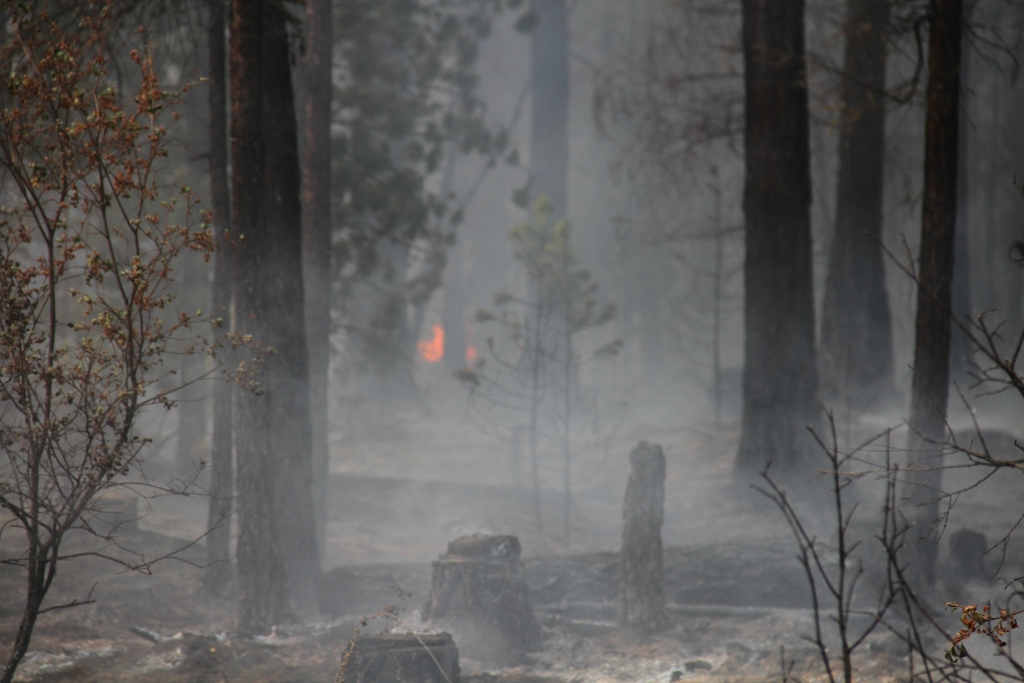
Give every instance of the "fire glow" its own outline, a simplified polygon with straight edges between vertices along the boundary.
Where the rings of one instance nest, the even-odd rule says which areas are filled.
[[[444,345],[445,335],[443,327],[437,323],[432,326],[432,338],[428,340],[421,340],[417,342],[417,349],[420,357],[427,363],[436,363],[442,360],[444,356]]]
[[[465,355],[465,359],[468,366],[472,366],[476,362],[478,355],[475,346],[469,345],[466,349]]]

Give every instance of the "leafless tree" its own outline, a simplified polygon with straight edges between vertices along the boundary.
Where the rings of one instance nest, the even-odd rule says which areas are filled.
[[[817,648],[830,683],[837,681],[836,666],[841,668],[843,683],[853,683],[853,653],[880,624],[899,596],[891,577],[880,585],[873,607],[865,609],[858,593],[859,585],[865,577],[865,567],[857,552],[860,542],[850,531],[857,505],[850,505],[846,498],[852,484],[864,471],[851,470],[851,465],[860,466],[861,448],[855,448],[849,453],[840,453],[834,420],[830,415],[831,440],[828,445],[816,434],[812,434],[825,457],[821,472],[829,479],[831,512],[835,515],[830,526],[834,532],[834,545],[823,543],[798,512],[789,493],[772,478],[769,465],[760,475],[767,487],[751,486],[772,501],[782,513],[798,546],[798,558],[805,574],[810,591],[814,622],[814,634],[810,639]],[[878,539],[885,548],[897,542],[901,533],[892,514],[883,514],[883,523]],[[829,602],[832,606],[831,620],[839,639],[839,652],[835,655],[829,649],[823,621],[823,612]],[[898,472],[886,458],[886,510],[894,509],[895,488],[891,485]],[[854,617],[867,617],[867,624],[858,629],[853,626]]]

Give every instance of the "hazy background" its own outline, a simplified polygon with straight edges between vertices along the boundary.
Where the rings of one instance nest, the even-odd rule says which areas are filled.
[[[572,228],[572,248],[598,284],[597,298],[617,310],[612,322],[579,336],[584,353],[614,338],[623,340],[621,353],[583,366],[578,384],[594,405],[573,430],[573,542],[567,549],[560,534],[561,460],[554,443],[541,444],[545,529],[538,533],[530,515],[525,444],[510,442],[508,418],[496,429],[469,406],[469,391],[452,374],[466,364],[468,346],[493,366],[485,340],[503,335],[497,326],[474,319],[500,290],[527,296],[525,271],[513,255],[508,232],[530,216],[512,197],[527,182],[530,163],[530,35],[514,28],[516,12],[498,15],[475,63],[487,124],[506,131],[519,163],[456,153],[427,178],[427,186],[467,203],[441,281],[420,318],[412,305],[404,313],[411,336],[427,345],[442,325],[446,338],[443,360],[429,362],[409,344],[394,363],[410,373],[413,382],[385,392],[380,377],[362,367],[359,349],[344,328],[335,331],[330,393],[331,503],[324,565],[397,559],[429,560],[453,537],[474,529],[518,533],[527,554],[616,548],[628,453],[639,439],[662,443],[669,461],[665,539],[671,546],[780,533],[772,514],[757,514],[756,495],[730,479],[739,423],[743,338],[742,85],[738,3],[573,1],[569,5],[568,219]],[[1024,140],[1018,121],[1024,106],[1013,41],[1007,50],[967,49],[964,92],[967,251],[956,256],[966,262],[973,310],[997,309],[1011,332],[1024,322],[1024,272],[1010,260],[1009,246],[1022,235],[1021,198],[1013,183]],[[811,84],[811,139],[815,300],[820,313],[836,204],[838,75],[843,3],[811,2],[806,10]],[[887,108],[884,243],[900,258],[918,251],[922,173],[923,105],[920,91],[908,103]],[[823,406],[835,411],[842,446],[889,426],[901,427],[908,411],[916,298],[908,277],[887,262],[887,282],[892,313],[896,387],[891,410],[853,418],[841,403]],[[209,449],[209,399],[167,415],[151,415],[145,427],[157,436],[152,461],[180,468]],[[204,189],[203,161],[193,154],[204,147],[204,93],[197,87],[174,134],[182,144],[174,174]],[[140,525],[186,537],[204,528],[205,502],[160,500]],[[971,399],[982,427],[1022,435],[1020,405],[1006,395]],[[975,21],[1002,26],[1012,42],[1022,14],[1014,4],[985,0],[975,6]],[[210,270],[197,261],[182,279],[182,297],[203,306]],[[890,49],[887,81],[897,83],[913,70],[912,44],[905,42]],[[172,83],[187,76],[196,56],[169,53],[163,75]],[[720,307],[718,421],[715,414],[713,311]],[[955,429],[969,428],[967,409],[952,395],[950,420]],[[717,277],[712,267],[717,238],[723,259]],[[979,522],[966,512],[959,525]]]

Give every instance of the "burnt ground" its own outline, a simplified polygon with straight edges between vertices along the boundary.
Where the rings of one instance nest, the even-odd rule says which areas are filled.
[[[674,670],[694,681],[762,681],[777,678],[782,651],[804,677],[821,669],[815,651],[802,638],[812,627],[806,589],[791,547],[774,541],[757,543],[749,541],[667,548],[664,556],[670,627],[665,633],[642,641],[619,631],[614,624],[617,597],[618,557],[613,551],[526,557],[524,567],[532,604],[543,630],[543,651],[532,654],[526,665],[496,670],[474,661],[462,661],[464,683],[539,682],[668,681]],[[152,575],[112,574],[109,564],[96,560],[81,560],[61,576],[52,598],[56,602],[92,593],[95,603],[44,615],[18,681],[176,683],[251,682],[310,683],[334,681],[340,657],[362,615],[370,615],[392,602],[400,605],[405,625],[418,625],[418,611],[429,590],[431,564],[423,562],[371,563],[337,567],[326,574],[323,616],[314,623],[283,625],[267,638],[241,638],[232,633],[235,609],[231,600],[209,598],[202,587],[202,570],[187,563],[201,561],[201,548],[183,552],[182,561],[158,564]],[[880,631],[868,640],[858,657],[860,675],[886,680],[905,670],[907,660],[899,642]],[[127,536],[125,543],[154,554],[172,551],[180,541],[144,530]],[[0,609],[0,641],[9,642],[18,617],[15,601],[6,599]],[[9,568],[0,571],[0,592],[6,596],[16,595],[18,574]],[[378,632],[388,624],[372,619],[363,632]]]
[[[58,604],[91,595],[93,603],[43,615],[18,681],[74,681],[308,683],[334,681],[340,657],[360,619],[398,601],[404,623],[415,628],[429,588],[431,563],[454,537],[476,531],[517,534],[522,540],[526,578],[545,646],[520,667],[496,669],[464,659],[462,680],[468,683],[650,681],[668,682],[674,670],[696,683],[778,680],[782,653],[803,681],[818,680],[822,672],[816,653],[802,637],[813,630],[807,589],[792,541],[774,509],[730,476],[735,429],[667,429],[658,415],[636,426],[580,467],[570,546],[553,526],[559,518],[559,492],[546,490],[542,504],[546,528],[537,532],[527,494],[509,484],[507,450],[430,420],[407,421],[386,440],[387,425],[371,424],[336,450],[333,476],[322,615],[308,623],[282,625],[268,638],[245,639],[234,634],[234,600],[209,597],[202,586],[202,546],[196,545],[154,568],[152,575],[120,572],[108,562],[88,558],[64,565],[48,602]],[[638,640],[614,628],[618,578],[617,547],[628,450],[641,438],[664,444],[669,465],[666,487],[665,570],[670,629],[648,640]],[[124,543],[153,557],[179,548],[201,528],[205,501],[156,501]],[[1003,478],[978,496],[964,495],[949,523],[952,529],[971,525],[995,539],[1016,520],[1018,480]],[[893,638],[877,630],[857,654],[858,676],[882,680],[905,677],[907,655]],[[21,587],[18,570],[0,565],[0,644],[11,643],[19,616]],[[1004,595],[1001,584],[951,574],[940,588],[937,602]],[[865,563],[871,566],[874,500],[867,485],[855,493],[867,510],[856,531],[864,540]],[[805,506],[802,510],[827,546],[831,540],[828,514]],[[1003,576],[1024,575],[1019,551],[1012,543]],[[374,633],[387,625],[374,619],[363,630]],[[863,584],[864,596],[871,597],[871,575]],[[943,567],[957,560],[943,550]]]
[[[54,601],[87,594],[96,575],[102,577],[92,593],[96,603],[44,615],[18,679],[24,681],[133,681],[141,683],[228,681],[333,681],[339,659],[361,614],[371,614],[396,599],[398,587],[412,596],[401,601],[406,623],[418,624],[418,610],[429,589],[431,565],[423,563],[368,564],[337,568],[328,574],[329,591],[333,591],[335,615],[325,615],[320,623],[284,625],[268,638],[246,639],[232,635],[233,606],[230,600],[209,599],[201,585],[202,571],[185,563],[159,565],[152,576],[132,574],[110,576],[109,565],[87,559],[61,577]],[[464,681],[667,680],[673,669],[687,672],[690,677],[759,675],[778,665],[778,644],[787,643],[789,656],[814,661],[806,644],[800,645],[795,630],[808,626],[804,585],[777,570],[794,561],[791,554],[777,548],[729,545],[666,549],[666,575],[673,626],[665,635],[641,642],[617,631],[614,622],[617,594],[617,555],[611,552],[527,558],[524,565],[533,605],[544,632],[544,647],[526,666],[494,671],[481,664],[463,660]],[[8,643],[17,619],[15,601],[6,601],[0,612],[0,637]],[[148,532],[129,539],[153,552],[167,551],[176,541]],[[18,574],[7,568],[0,576],[3,595],[16,595]],[[365,630],[380,630],[385,624],[372,620]],[[184,553],[184,560],[200,560],[196,553]]]

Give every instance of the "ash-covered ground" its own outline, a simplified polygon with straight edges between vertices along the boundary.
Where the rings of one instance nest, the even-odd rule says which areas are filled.
[[[672,419],[673,404],[654,401],[643,411],[633,409],[614,438],[578,456],[569,545],[561,529],[561,492],[553,486],[544,488],[542,531],[536,528],[529,490],[515,486],[511,448],[474,430],[457,409],[417,410],[398,415],[365,409],[336,429],[321,617],[311,622],[280,625],[272,636],[249,639],[234,635],[235,601],[208,597],[202,585],[203,544],[199,543],[156,565],[151,575],[119,571],[116,565],[94,558],[65,563],[47,604],[90,598],[91,603],[42,615],[18,681],[188,681],[307,682],[335,680],[339,660],[361,618],[397,603],[402,623],[372,618],[362,632],[421,627],[418,613],[430,589],[431,563],[454,537],[476,532],[509,533],[520,537],[530,599],[543,631],[543,648],[518,667],[495,668],[463,658],[463,681],[669,682],[674,674],[686,680],[727,682],[778,680],[785,665],[802,681],[823,680],[819,655],[805,638],[813,629],[808,589],[792,538],[776,508],[731,473],[738,428],[690,420],[685,428]],[[667,460],[664,537],[666,596],[671,625],[665,632],[642,640],[615,628],[622,498],[628,473],[628,452],[640,439],[662,444]],[[206,500],[167,497],[144,506],[138,530],[124,534],[123,545],[152,557],[182,548],[203,531]],[[1009,472],[960,497],[947,527],[980,529],[994,542],[1018,519],[1019,483]],[[1007,594],[999,578],[1024,575],[1018,544],[1012,543],[998,572],[1001,549],[985,556],[980,577],[958,574],[958,561],[943,544],[936,610],[947,600],[999,600]],[[867,605],[878,589],[878,483],[865,476],[849,493],[860,505],[853,533],[862,539],[861,557],[867,570],[859,592]],[[881,626],[859,648],[856,663],[859,678],[904,680],[909,664],[905,647]],[[11,643],[20,616],[21,570],[0,565],[0,642]],[[799,510],[827,547],[835,532],[830,510],[805,501],[794,491]],[[879,427],[872,424],[852,427],[853,437]]]

